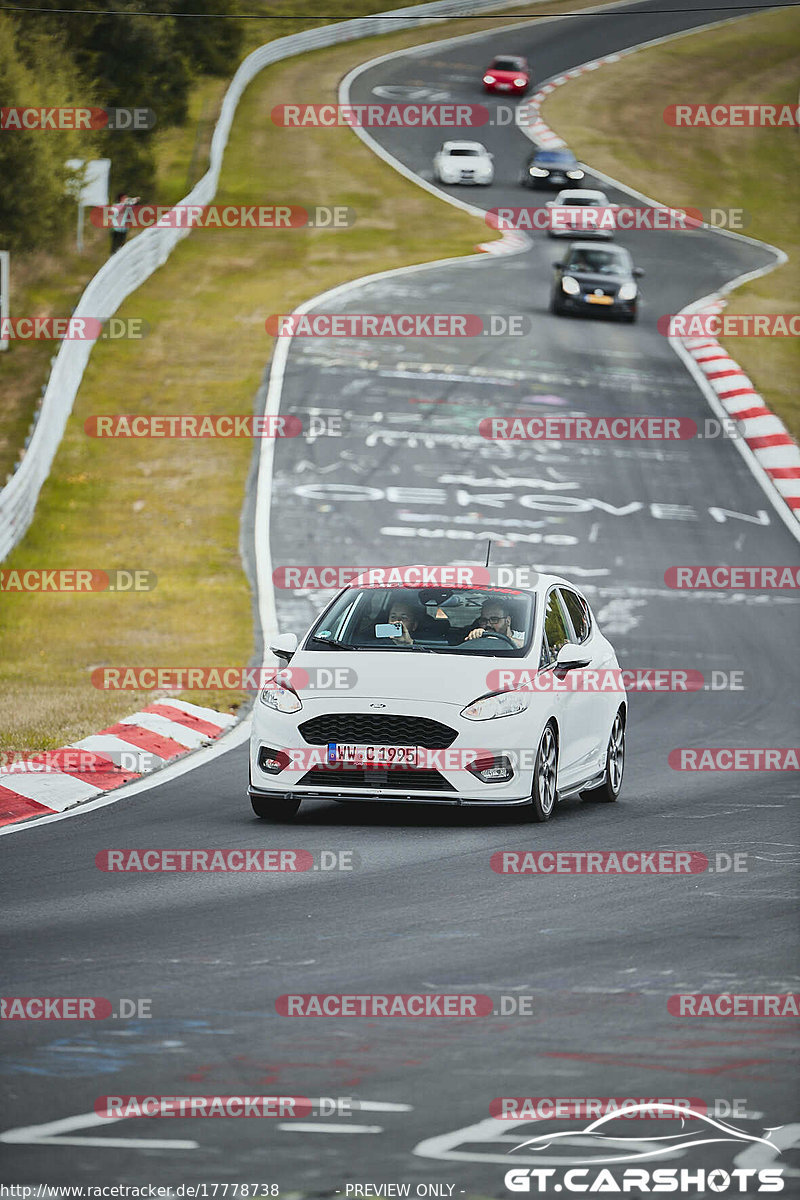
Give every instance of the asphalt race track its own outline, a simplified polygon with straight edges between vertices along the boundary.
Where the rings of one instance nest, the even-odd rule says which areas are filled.
[[[6,1138],[1,1150],[7,1183],[188,1183],[247,1180],[280,1185],[282,1196],[334,1196],[353,1183],[453,1184],[453,1195],[504,1196],[507,1167],[549,1165],[599,1151],[575,1144],[538,1155],[506,1152],[537,1132],[533,1124],[488,1122],[493,1097],[692,1097],[745,1101],[736,1126],[752,1134],[797,1121],[796,1023],[785,1019],[680,1019],[667,1013],[668,996],[680,992],[796,992],[796,783],[789,772],[679,772],[668,766],[669,751],[682,746],[785,747],[796,740],[796,602],[791,593],[674,591],[663,580],[671,564],[794,564],[798,542],[730,439],[608,443],[491,443],[477,432],[484,416],[574,413],[712,418],[710,407],[656,325],[657,318],[772,260],[762,248],[709,231],[619,234],[646,272],[638,324],[553,317],[547,307],[557,243],[535,233],[526,251],[429,267],[355,287],[335,303],[339,312],[466,312],[530,318],[526,336],[456,339],[294,339],[284,380],[282,409],[343,433],[277,443],[270,527],[253,533],[270,541],[273,564],[482,563],[487,537],[494,538],[494,563],[557,570],[584,588],[623,665],[741,673],[742,689],[631,697],[626,785],[616,806],[566,800],[548,825],[531,825],[519,816],[440,808],[305,805],[291,825],[255,821],[246,798],[246,744],[129,800],[0,839],[7,894],[2,936],[5,994],[150,998],[150,1020],[0,1023],[4,1131],[64,1122],[60,1127]],[[350,93],[355,102],[381,97],[376,88],[429,87],[462,101],[488,103],[474,82],[495,51],[527,54],[539,80],[614,50],[737,12],[677,3],[556,21],[395,57],[361,72]],[[355,871],[296,875],[108,874],[96,869],[94,855],[111,847],[266,847],[355,852]],[[213,1094],[353,1097],[365,1106],[348,1118],[314,1118],[307,1129],[281,1120],[154,1120],[102,1122],[92,1114],[97,1096]],[[531,849],[673,849],[747,855],[747,870],[679,877],[499,876],[488,866],[492,852]],[[412,993],[433,991],[532,996],[531,1014],[448,1020],[296,1019],[275,1014],[281,993]],[[531,143],[514,127],[487,127],[478,135],[495,155],[496,185],[446,190],[481,208],[542,202],[515,182]],[[765,1148],[727,1141],[675,1152],[668,1165],[697,1169],[784,1166],[784,1196],[800,1196],[797,1124],[779,1161]],[[391,154],[428,180],[438,131],[374,131]],[[276,591],[279,628],[300,633],[330,593]],[[632,1138],[675,1134],[676,1121],[627,1122]]]

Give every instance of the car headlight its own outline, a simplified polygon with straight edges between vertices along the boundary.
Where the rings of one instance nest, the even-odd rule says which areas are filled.
[[[524,77],[518,77],[514,79],[514,84],[517,86],[523,86],[527,83]]]
[[[569,295],[578,295],[580,292],[580,286],[577,280],[570,276],[567,275],[562,277],[561,283],[562,290]]]
[[[293,689],[277,684],[271,684],[263,689],[260,694],[260,702],[282,713],[293,713],[302,710],[302,704],[298,695]]]
[[[549,170],[536,167],[530,167],[529,170],[530,175],[538,177],[545,177],[549,175]]]
[[[627,282],[622,284],[619,290],[618,296],[619,300],[628,301],[635,299],[637,295],[637,285],[631,282]]]
[[[492,84],[496,82],[495,77],[488,74],[484,76],[483,81],[486,84]]]
[[[517,714],[527,709],[529,698],[522,693],[510,692],[503,692],[477,699],[462,710],[461,715],[467,719],[477,721],[493,719]]]
[[[566,173],[567,178],[575,180],[584,178],[584,174],[583,170],[577,169],[569,170]]]

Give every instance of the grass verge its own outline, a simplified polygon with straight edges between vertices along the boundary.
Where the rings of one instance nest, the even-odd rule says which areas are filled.
[[[800,26],[795,12],[778,11],[746,18],[716,30],[698,33],[637,53],[581,77],[556,90],[543,105],[543,116],[583,161],[668,205],[744,210],[747,224],[741,232],[780,247],[789,255],[790,263],[736,290],[729,299],[727,313],[800,313],[800,214],[796,189],[798,130],[790,128],[672,128],[663,121],[663,111],[670,104],[797,104]],[[796,439],[800,436],[800,399],[796,388],[800,365],[800,340],[794,337],[720,339]]]
[[[50,477],[42,491],[33,527],[3,565],[7,569],[91,567],[145,568],[157,573],[157,588],[141,594],[4,594],[0,649],[0,751],[22,755],[65,745],[148,703],[152,693],[99,691],[91,686],[90,673],[99,666],[233,666],[247,663],[253,646],[250,596],[238,550],[239,521],[252,446],[249,441],[97,441],[83,432],[87,417],[109,413],[249,413],[272,346],[263,325],[270,312],[285,312],[324,289],[371,272],[473,252],[476,242],[488,240],[485,224],[429,195],[378,159],[347,129],[291,131],[270,124],[272,106],[298,96],[311,103],[335,100],[338,82],[350,68],[381,53],[498,25],[492,18],[449,23],[320,51],[270,67],[257,77],[240,102],[226,155],[217,200],[221,203],[245,202],[347,204],[357,211],[355,227],[339,231],[194,231],[151,278],[120,308],[119,316],[145,318],[152,332],[141,342],[101,342],[95,347]],[[176,142],[166,170],[180,196],[191,156]],[[244,694],[192,693],[188,698],[223,709],[237,708]],[[568,0],[536,9],[536,15],[575,10]]]

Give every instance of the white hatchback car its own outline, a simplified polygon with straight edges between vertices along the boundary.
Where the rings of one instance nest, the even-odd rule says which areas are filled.
[[[444,184],[473,184],[488,185],[492,183],[494,178],[493,157],[480,142],[464,141],[446,141],[434,157],[433,164],[434,181]]]
[[[565,189],[558,193],[554,199],[546,203],[550,213],[550,220],[548,224],[548,235],[552,237],[587,238],[606,240],[612,239],[616,228],[615,213],[617,208],[603,191],[592,189]]]
[[[270,648],[286,669],[261,691],[254,706],[250,747],[250,799],[256,815],[270,820],[292,817],[304,799],[528,806],[534,820],[548,821],[559,798],[581,792],[600,800],[615,801],[620,793],[624,763],[627,699],[613,647],[602,634],[584,596],[563,578],[540,575],[531,590],[493,587],[370,587],[357,579],[337,595],[299,644],[294,634],[277,635]],[[575,679],[608,678],[617,686],[574,686]]]

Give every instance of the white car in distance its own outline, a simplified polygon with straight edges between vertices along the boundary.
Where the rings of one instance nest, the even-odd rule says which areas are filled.
[[[614,649],[601,632],[585,597],[570,583],[554,575],[539,575],[533,588],[370,586],[360,576],[334,598],[299,644],[295,634],[276,635],[270,648],[287,669],[262,689],[253,707],[248,794],[256,816],[274,820],[290,819],[304,800],[427,803],[525,807],[535,821],[549,820],[559,799],[582,792],[593,800],[616,801],[622,785],[628,701]],[[333,667],[349,679],[345,686],[316,686],[324,671],[330,680]],[[611,689],[571,682],[588,675],[613,680]]]
[[[460,141],[446,141],[434,157],[433,164],[434,181],[444,184],[469,184],[488,185],[493,182],[494,176],[493,156],[480,142]]]
[[[548,236],[588,239],[612,240],[616,226],[615,213],[618,206],[612,203],[603,191],[592,189],[563,189],[546,206],[550,211],[548,223]]]

